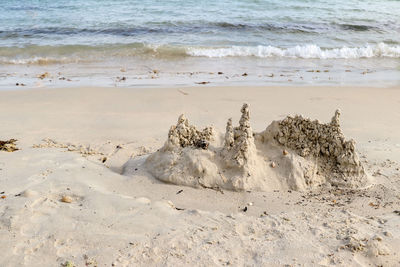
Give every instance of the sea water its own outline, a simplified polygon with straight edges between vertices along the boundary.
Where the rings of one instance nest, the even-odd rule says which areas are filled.
[[[62,0],[58,1],[44,0],[8,0],[0,4],[0,85],[8,87],[19,81],[27,85],[63,85],[69,83],[91,85],[121,85],[130,86],[209,83],[214,84],[239,83],[273,84],[277,83],[314,84],[358,84],[397,85],[400,79],[400,0],[373,1],[369,0],[295,0],[283,1],[271,0],[167,1],[145,0],[140,1],[116,0]],[[36,75],[47,71],[49,76],[38,83]]]

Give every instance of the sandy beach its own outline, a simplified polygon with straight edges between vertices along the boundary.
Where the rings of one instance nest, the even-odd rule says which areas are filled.
[[[0,267],[31,266],[93,267],[100,266],[400,266],[400,15],[400,1],[323,0],[307,1],[247,0],[161,1],[92,0],[80,1],[20,0],[2,2],[0,8]]]
[[[148,88],[84,88],[38,89],[0,92],[0,140],[17,139],[15,152],[0,151],[0,225],[0,266],[293,266],[396,266],[400,264],[400,87],[381,88],[332,86],[326,87],[265,87],[233,86],[229,87],[197,86],[191,87]],[[273,121],[297,114],[329,123],[336,109],[341,109],[341,128],[345,137],[355,139],[357,152],[371,182],[365,187],[348,189],[331,186],[319,186],[310,190],[233,191],[213,188],[198,188],[164,183],[154,177],[144,166],[145,159],[164,145],[171,125],[175,125],[180,114],[184,114],[190,122],[200,128],[211,126],[219,132],[224,133],[227,119],[231,117],[236,125],[239,120],[242,103],[249,104],[251,128],[256,132],[261,132]],[[127,162],[131,164],[126,172]]]

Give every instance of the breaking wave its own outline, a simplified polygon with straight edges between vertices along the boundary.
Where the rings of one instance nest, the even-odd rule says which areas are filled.
[[[226,48],[190,48],[186,51],[190,56],[215,58],[228,57],[244,57],[242,56],[263,58],[276,57],[294,58],[315,59],[351,59],[364,58],[383,57],[400,58],[400,46],[390,46],[384,43],[380,43],[376,45],[368,45],[364,47],[353,47],[331,48],[324,49],[316,45],[297,46],[289,48],[282,48],[271,46],[254,46],[250,47],[240,46],[234,46]]]
[[[76,58],[62,57],[57,58],[55,57],[42,57],[34,56],[36,57],[26,58],[12,58],[0,57],[0,64],[21,65],[44,65],[57,64],[76,63],[84,61],[82,60],[76,59]]]
[[[182,46],[166,45],[159,45],[139,43],[132,43],[130,44],[124,44],[93,46],[72,45],[58,46],[31,46],[23,48],[19,47],[0,47],[0,64],[25,65],[39,65],[60,64],[90,62],[108,60],[117,58],[122,59],[126,59],[138,57],[144,58],[161,58],[167,60],[188,57],[201,57],[214,58],[237,57],[274,58],[291,58],[314,59],[348,59],[371,58],[400,58],[400,45],[390,45],[383,43],[361,47],[323,48],[316,45],[308,45],[283,48],[272,46],[241,46],[219,47]]]

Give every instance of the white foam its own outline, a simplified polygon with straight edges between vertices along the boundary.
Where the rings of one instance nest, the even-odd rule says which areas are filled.
[[[241,46],[235,46],[224,48],[189,48],[186,53],[191,56],[200,57],[220,58],[223,57],[238,57],[249,56],[262,58],[275,57],[298,58],[313,59],[311,58],[322,59],[353,59],[362,58],[385,57],[400,58],[400,46],[390,46],[384,43],[380,43],[376,45],[367,45],[364,47],[345,47],[339,48],[323,49],[316,45],[297,46],[289,48],[280,48],[272,46],[251,46],[247,47]]]
[[[54,57],[42,57],[34,56],[36,57],[24,58],[11,58],[1,57],[0,59],[0,63],[2,64],[23,65],[27,64],[38,65],[44,65],[60,63],[70,63],[79,62],[80,60],[75,58],[67,57],[62,57],[58,58]]]

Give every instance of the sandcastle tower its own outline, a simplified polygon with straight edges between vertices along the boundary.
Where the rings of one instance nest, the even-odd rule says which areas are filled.
[[[331,124],[330,122],[331,125],[340,129],[340,123],[339,119],[341,114],[340,109],[337,109],[335,112],[335,113],[331,120]]]
[[[197,130],[195,126],[189,124],[188,119],[182,114],[178,117],[177,125],[171,126],[168,134],[167,147],[183,148],[191,146],[205,149],[208,147],[209,141],[211,141],[213,137],[213,131],[212,127],[207,127],[201,131]]]
[[[238,127],[233,128],[232,123],[232,119],[228,120],[226,128],[225,141],[224,145],[223,152],[226,155],[225,158],[228,164],[229,165],[233,165],[239,167],[244,167],[248,163],[250,158],[253,153],[256,153],[253,134],[250,124],[249,108],[247,104],[244,104],[241,109],[242,114],[239,123]]]
[[[301,116],[287,117],[278,123],[278,130],[274,138],[279,144],[293,150],[302,157],[315,160],[318,162],[319,171],[327,177],[335,184],[348,184],[363,178],[365,174],[364,169],[360,161],[355,148],[355,140],[346,141],[340,126],[340,110],[336,110],[332,118],[330,123],[324,124],[317,121],[312,121]]]
[[[227,149],[231,149],[233,147],[234,143],[234,129],[232,125],[232,118],[229,118],[227,123],[226,128],[225,140],[224,147]]]

